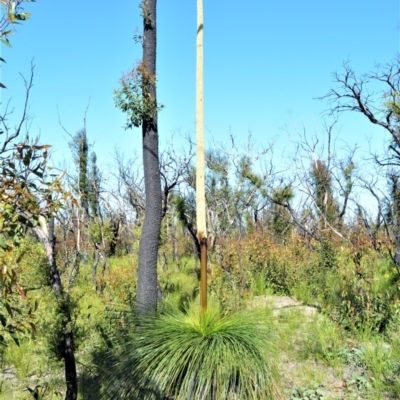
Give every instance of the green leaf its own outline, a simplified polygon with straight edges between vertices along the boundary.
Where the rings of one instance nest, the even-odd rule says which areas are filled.
[[[15,332],[11,332],[9,333],[11,337],[14,341],[17,346],[19,347],[20,345],[19,339],[17,334]]]
[[[4,44],[9,47],[12,47],[8,39],[6,38],[1,38],[0,41]]]
[[[13,318],[13,312],[9,304],[8,303],[7,301],[4,305],[7,311],[11,318]]]
[[[0,237],[0,247],[5,250],[9,247],[8,246],[4,241],[2,237]]]
[[[28,12],[24,12],[15,14],[14,13],[15,19],[22,21],[24,21],[30,18],[32,14]]]
[[[36,335],[36,327],[34,323],[30,322],[28,322],[31,327],[31,335],[32,339],[35,339]]]
[[[34,390],[29,387],[27,387],[26,390],[28,390],[31,395],[36,399],[38,398],[37,395],[37,391]]]
[[[40,178],[43,178],[43,173],[39,172],[36,168],[36,170],[32,170],[33,173]]]

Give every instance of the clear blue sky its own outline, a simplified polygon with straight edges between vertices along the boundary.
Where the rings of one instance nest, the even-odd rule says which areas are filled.
[[[278,136],[278,149],[287,148],[288,138],[285,127],[294,132],[292,119],[310,131],[321,132],[321,113],[328,105],[313,99],[327,93],[332,85],[332,72],[341,69],[343,61],[348,60],[357,72],[367,72],[376,63],[390,62],[399,52],[399,0],[204,0],[205,38],[205,113],[207,140],[227,141],[230,133],[244,141],[249,130],[260,144]],[[91,97],[87,120],[89,140],[94,143],[101,164],[111,163],[114,146],[118,146],[125,151],[140,150],[140,130],[128,131],[123,130],[125,117],[113,104],[113,89],[118,86],[119,76],[141,58],[141,47],[133,42],[135,27],[142,28],[138,0],[107,2],[74,0],[64,1],[41,0],[25,7],[34,14],[11,38],[12,49],[2,46],[2,56],[8,61],[2,68],[1,80],[8,88],[2,92],[3,105],[11,96],[17,114],[22,101],[23,87],[19,72],[27,76],[33,57],[36,67],[30,110],[32,118],[31,136],[40,134],[43,141],[54,145],[56,159],[69,158],[68,139],[58,123],[57,106],[63,125],[73,134],[82,127],[84,111]],[[158,100],[166,106],[159,116],[160,141],[165,144],[174,132],[194,133],[196,0],[158,0]],[[384,138],[380,130],[370,125],[358,115],[344,117],[339,124],[339,137],[349,142],[363,144],[366,137]]]

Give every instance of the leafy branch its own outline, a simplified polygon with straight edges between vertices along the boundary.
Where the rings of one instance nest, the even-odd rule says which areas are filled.
[[[127,114],[127,122],[125,128],[139,127],[142,123],[143,120],[152,120],[163,107],[161,104],[157,104],[156,100],[151,94],[148,89],[149,86],[154,86],[156,78],[153,74],[149,73],[145,64],[142,62],[131,70],[124,74],[120,80],[120,88],[114,91],[114,96],[115,106],[119,108],[125,113]]]

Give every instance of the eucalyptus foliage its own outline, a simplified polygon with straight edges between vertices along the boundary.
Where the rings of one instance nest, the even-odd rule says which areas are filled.
[[[156,116],[157,112],[161,110],[163,106],[161,104],[157,104],[156,99],[145,88],[150,84],[155,86],[155,76],[148,72],[146,65],[142,62],[136,67],[124,74],[120,81],[120,88],[114,91],[114,98],[115,106],[121,109],[127,116],[126,129],[141,126],[143,120],[150,120]]]
[[[9,40],[9,37],[13,32],[15,24],[19,24],[25,21],[31,17],[31,13],[24,11],[22,7],[23,3],[31,2],[35,2],[35,0],[0,0],[0,9],[1,13],[0,22],[0,42],[11,48],[11,44]],[[5,88],[4,84],[0,82],[0,88]],[[6,61],[0,56],[1,63]]]

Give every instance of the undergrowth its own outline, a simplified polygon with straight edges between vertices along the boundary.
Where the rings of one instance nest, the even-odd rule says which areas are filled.
[[[400,350],[399,327],[400,316],[399,275],[388,255],[367,249],[356,259],[352,249],[336,241],[329,247],[315,243],[310,246],[299,238],[280,244],[256,232],[242,239],[240,249],[234,241],[223,243],[220,255],[210,254],[209,288],[210,300],[218,312],[212,319],[215,327],[228,315],[247,315],[249,308],[270,334],[263,337],[263,365],[255,363],[260,367],[270,368],[275,398],[296,399],[330,399],[343,398],[390,399],[400,398]],[[139,328],[132,320],[136,289],[136,256],[130,255],[111,259],[101,278],[103,293],[96,292],[91,282],[91,262],[80,266],[79,274],[69,290],[74,305],[77,336],[77,360],[80,377],[80,398],[87,399],[91,393],[107,400],[106,382],[114,389],[116,384],[104,370],[104,360],[111,364],[114,356],[128,353],[125,346],[140,347],[135,334]],[[10,338],[1,349],[0,399],[60,399],[63,388],[62,366],[51,350],[51,339],[56,328],[57,307],[45,279],[46,273],[40,265],[43,254],[33,239],[27,239],[16,256],[21,281],[27,290],[27,297],[18,299],[19,306],[29,308],[29,304],[39,302],[35,316],[35,334],[19,334],[19,348]],[[160,261],[159,282],[164,301],[175,313],[165,313],[163,323],[172,325],[177,321],[185,326],[194,327],[190,309],[198,302],[198,262],[194,257],[184,256],[175,261],[172,257]],[[156,380],[163,391],[178,399],[180,387],[201,392],[207,385],[192,386],[191,376],[196,376],[196,364],[184,364],[182,372],[163,372],[155,367],[156,375],[145,378],[144,383]],[[291,307],[281,310],[273,310],[275,296],[291,296],[318,311],[311,316],[304,314],[301,308]],[[237,386],[238,375],[248,373],[236,366],[235,373],[223,372],[231,383],[222,390],[228,391]],[[119,377],[129,376],[123,371],[137,358],[138,352],[132,359],[121,361]],[[177,358],[162,355],[158,362],[161,369],[164,360],[173,360],[174,367],[178,368]],[[134,363],[130,368],[133,374],[142,374],[144,365]],[[210,361],[203,360],[206,366],[218,361],[213,352]],[[254,297],[269,299],[265,302],[253,302]],[[217,379],[203,370],[203,378]],[[241,317],[240,324],[255,318]],[[254,391],[255,381],[246,388]],[[169,382],[166,378],[168,374],[176,377]],[[242,367],[250,370],[250,361]],[[174,343],[168,350],[176,351]],[[259,304],[255,313],[253,304]],[[176,344],[180,348],[183,339]],[[275,374],[275,365],[280,374]]]

